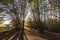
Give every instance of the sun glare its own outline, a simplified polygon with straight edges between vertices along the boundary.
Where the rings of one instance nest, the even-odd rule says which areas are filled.
[[[10,24],[10,21],[4,21],[3,24]]]

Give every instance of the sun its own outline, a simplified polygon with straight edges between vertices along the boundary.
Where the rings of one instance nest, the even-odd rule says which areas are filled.
[[[10,24],[10,21],[6,20],[8,21],[4,21],[3,24]]]

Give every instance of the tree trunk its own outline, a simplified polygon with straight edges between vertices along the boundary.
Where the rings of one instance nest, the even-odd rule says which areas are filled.
[[[38,16],[38,26],[39,32],[43,32],[44,31],[42,21],[40,19],[40,11],[39,13],[40,9],[39,10],[40,4],[39,5],[40,1],[41,0],[37,0],[37,4]]]

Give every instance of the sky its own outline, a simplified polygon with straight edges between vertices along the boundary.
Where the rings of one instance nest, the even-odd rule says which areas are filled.
[[[4,25],[5,24],[10,24],[11,20],[11,19],[10,15],[4,13],[6,12],[4,10],[1,14],[0,12],[0,17],[2,17],[2,19],[1,19]],[[4,16],[3,17],[3,15],[4,15]],[[10,20],[7,20],[8,19]],[[4,21],[3,22],[3,20],[4,20]]]

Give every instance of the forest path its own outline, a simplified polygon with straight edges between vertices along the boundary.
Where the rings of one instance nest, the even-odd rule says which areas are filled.
[[[33,29],[27,28],[29,27],[24,27],[25,29],[25,33],[28,40],[60,40],[60,36],[54,34],[49,32],[41,33],[40,33],[37,31]]]
[[[60,40],[60,35],[59,34],[57,35],[53,34],[55,33],[48,32],[40,33],[36,30],[26,27],[24,27],[24,33],[25,39],[23,40]],[[0,33],[0,40],[22,40],[22,36],[23,38],[22,34],[23,32],[19,29],[11,29],[13,30],[2,32],[4,33]]]

